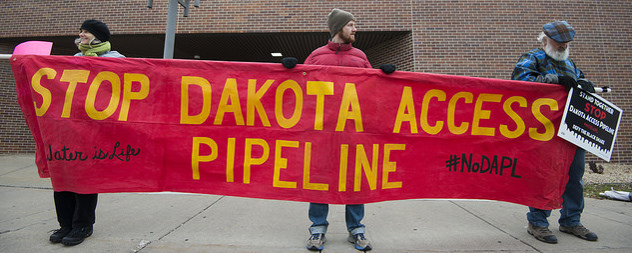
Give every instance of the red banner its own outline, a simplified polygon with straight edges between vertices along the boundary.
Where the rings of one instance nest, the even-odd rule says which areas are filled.
[[[122,58],[51,56],[12,56],[11,62],[17,86],[18,99],[37,146],[36,161],[41,177],[51,177],[54,190],[85,193],[174,191],[338,204],[353,204],[405,199],[432,198],[491,199],[550,209],[559,207],[575,147],[556,136],[567,94],[561,86],[535,83],[397,71],[389,76],[376,69],[302,65],[287,70],[281,64]]]

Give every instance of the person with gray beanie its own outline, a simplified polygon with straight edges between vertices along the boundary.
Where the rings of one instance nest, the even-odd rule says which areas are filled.
[[[323,65],[331,65],[366,68],[368,63],[368,68],[371,68],[365,54],[360,50],[352,47],[351,43],[355,42],[355,34],[357,30],[355,26],[355,17],[349,12],[338,9],[333,9],[328,16],[327,23],[330,34],[330,38],[329,42],[331,43],[316,50],[307,58],[304,64]],[[282,64],[287,68],[294,68],[298,62],[296,58],[290,57],[282,58]],[[379,67],[385,74],[391,74],[396,70],[396,66],[392,64],[383,64]],[[335,63],[336,59],[344,60],[347,62],[340,62]],[[356,61],[358,61],[365,64],[357,64]],[[344,56],[341,54],[349,54]],[[329,63],[334,63],[336,64],[327,64]]]
[[[334,8],[328,16],[328,26],[331,34],[331,38],[326,45],[316,49],[305,60],[304,64],[317,65],[340,66],[364,68],[372,68],[364,52],[352,46],[357,30],[355,23],[355,18],[351,13]],[[312,223],[309,229],[311,235],[307,243],[307,249],[318,251],[324,249],[325,235],[329,224],[327,220],[329,205],[325,203],[310,203],[308,215]],[[346,226],[349,233],[348,241],[354,244],[356,249],[363,251],[371,250],[371,246],[369,241],[365,236],[365,225],[360,222],[364,216],[364,204],[356,205],[345,205]]]

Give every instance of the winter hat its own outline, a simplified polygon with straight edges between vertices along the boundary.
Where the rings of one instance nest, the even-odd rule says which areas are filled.
[[[98,20],[88,20],[84,21],[80,28],[85,30],[89,32],[102,42],[104,42],[109,41],[110,37],[110,32],[106,24]]]
[[[354,16],[350,13],[339,9],[333,9],[329,15],[328,14],[328,19],[327,23],[332,38],[333,37],[350,21],[355,20]]]
[[[575,35],[575,31],[573,27],[569,25],[566,21],[553,21],[555,22],[548,23],[543,26],[543,32],[550,38],[559,43],[566,43],[572,41]]]

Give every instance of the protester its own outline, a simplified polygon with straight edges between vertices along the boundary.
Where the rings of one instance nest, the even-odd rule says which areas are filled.
[[[75,43],[81,51],[73,56],[88,56],[111,57],[126,57],[116,51],[111,51],[111,43],[109,42],[110,36],[110,32],[106,24],[98,20],[85,20],[80,29],[79,38],[75,39]]]
[[[516,64],[512,74],[512,79],[517,80],[564,85],[568,89],[580,85],[583,90],[593,93],[595,92],[593,85],[590,81],[586,80],[583,73],[569,57],[569,43],[574,39],[575,31],[566,21],[554,21],[543,26],[543,30],[537,40],[542,43],[542,47],[530,51],[522,55]],[[560,211],[559,228],[561,232],[572,234],[585,240],[592,241],[598,240],[597,235],[586,228],[580,223],[580,217],[584,207],[583,184],[582,179],[585,168],[585,150],[577,147],[569,172],[569,179],[563,194],[563,205]],[[549,224],[547,218],[551,215],[551,210],[543,210],[530,207],[527,214],[528,226],[527,232],[539,240],[548,243],[557,243],[557,237],[548,229]]]
[[[67,191],[61,192],[54,191],[54,199],[58,221],[60,225],[60,229],[58,229],[50,236],[49,240],[54,243],[62,243],[66,245],[76,245],[81,243],[93,233],[93,225],[95,222],[95,216],[98,194],[81,194]],[[85,20],[81,26],[79,36],[75,41],[80,51],[74,56],[125,57],[119,53],[111,50],[110,37],[110,32],[105,23],[97,20]]]
[[[354,16],[350,13],[339,9],[333,9],[329,15],[327,22],[331,37],[326,45],[316,49],[308,56],[304,63],[310,65],[318,65],[341,66],[364,68],[372,68],[364,52],[352,46],[357,30]],[[325,235],[329,224],[327,220],[329,205],[322,203],[310,203],[308,215],[310,220],[313,222],[309,229],[311,235],[307,243],[308,250],[322,250],[326,241]],[[362,251],[367,251],[372,249],[369,241],[365,236],[365,225],[360,222],[364,216],[364,204],[345,205],[345,216],[347,229],[349,233],[348,241],[355,244],[355,248]],[[292,57],[282,59],[282,64],[287,68],[294,68],[298,60]],[[380,67],[384,73],[388,74],[392,73],[396,70],[396,66],[391,64],[385,64]]]
[[[331,38],[326,45],[314,50],[305,60],[304,64],[319,65],[344,66],[363,68],[372,68],[364,52],[352,46],[355,41],[355,35],[357,31],[355,24],[355,18],[351,13],[337,9],[333,9],[329,15],[327,23],[330,31]],[[308,214],[309,218],[313,223],[309,229],[311,235],[307,243],[308,250],[322,250],[326,241],[325,235],[329,224],[327,220],[329,205],[321,203],[310,203]],[[347,229],[349,233],[348,241],[355,244],[356,249],[361,250],[370,250],[371,246],[369,241],[365,236],[365,225],[360,222],[364,216],[364,204],[357,205],[345,205],[345,216]]]

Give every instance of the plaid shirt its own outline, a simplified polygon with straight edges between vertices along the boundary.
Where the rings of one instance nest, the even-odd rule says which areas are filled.
[[[512,80],[532,81],[532,82],[536,80],[537,76],[549,74],[555,74],[559,76],[569,76],[575,78],[576,80],[581,79],[585,79],[583,72],[577,68],[574,62],[570,58],[564,61],[557,61],[547,56],[545,52],[541,47],[530,51],[522,55],[516,64],[511,77]]]

